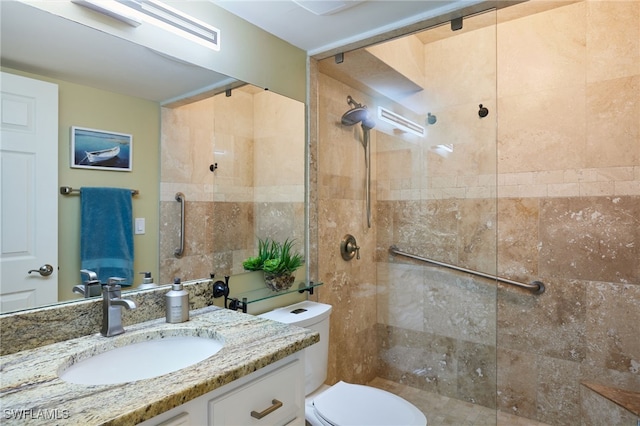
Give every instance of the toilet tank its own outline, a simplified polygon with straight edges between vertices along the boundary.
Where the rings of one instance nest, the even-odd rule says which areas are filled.
[[[325,381],[327,376],[329,337],[329,329],[330,315],[332,307],[330,305],[309,301],[305,301],[285,307],[276,309],[258,316],[261,317],[288,324],[311,329],[318,332],[320,336],[319,342],[305,349],[305,394],[308,395],[321,386]]]

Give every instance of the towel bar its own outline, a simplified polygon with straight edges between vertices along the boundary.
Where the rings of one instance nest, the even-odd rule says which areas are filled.
[[[82,189],[75,189],[69,186],[61,186],[60,189],[60,194],[65,195],[69,195],[73,193],[80,193]],[[134,189],[132,191],[131,189],[132,196],[138,195],[139,191]]]

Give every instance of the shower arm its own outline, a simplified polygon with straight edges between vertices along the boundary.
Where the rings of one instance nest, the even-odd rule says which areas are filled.
[[[353,108],[363,108],[363,105],[357,102],[349,95],[347,97],[347,104],[351,106]]]

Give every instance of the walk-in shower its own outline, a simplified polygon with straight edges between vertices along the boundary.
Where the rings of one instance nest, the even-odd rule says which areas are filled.
[[[578,2],[521,2],[482,13],[464,14],[464,28],[452,32],[448,23],[418,31],[414,25],[404,37],[394,31],[388,41],[346,51],[340,64],[332,56],[317,61],[317,96],[311,97],[311,117],[317,119],[315,175],[319,280],[332,290],[319,292],[318,301],[332,305],[339,331],[330,336],[330,358],[336,360],[327,380],[373,384],[402,395],[411,394],[432,424],[637,424],[637,415],[596,390],[637,391],[640,347],[630,324],[640,323],[640,271],[637,266],[640,222],[639,176],[632,173],[640,166],[638,129],[640,71],[628,67],[629,58],[638,58],[638,51],[625,42],[637,34],[638,2]],[[352,226],[365,221],[352,213],[364,211],[360,169],[343,159],[345,150],[361,159],[353,139],[363,140],[359,126],[367,116],[361,105],[343,105],[347,93],[366,104],[376,124],[371,134],[371,228]],[[350,231],[357,240],[361,260],[343,263],[335,242]],[[424,128],[421,136],[386,122],[380,113],[398,115]],[[597,108],[605,101],[611,106],[606,112]],[[358,188],[344,187],[355,180]],[[590,60],[575,62],[576,55]]]
[[[370,152],[369,131],[375,127],[375,122],[370,116],[366,105],[359,104],[349,95],[347,98],[347,102],[351,107],[351,109],[344,113],[342,117],[341,122],[343,125],[350,126],[360,123],[363,131],[363,137],[362,141],[365,151],[365,161],[366,173],[365,182],[366,204],[367,226],[371,228],[371,206],[370,187],[371,181]]]

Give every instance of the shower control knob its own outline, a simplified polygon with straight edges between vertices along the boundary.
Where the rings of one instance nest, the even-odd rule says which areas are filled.
[[[350,234],[348,234],[343,237],[340,247],[342,258],[347,261],[351,260],[355,255],[357,260],[361,259],[360,258],[359,251],[360,247],[357,244],[355,237]]]

